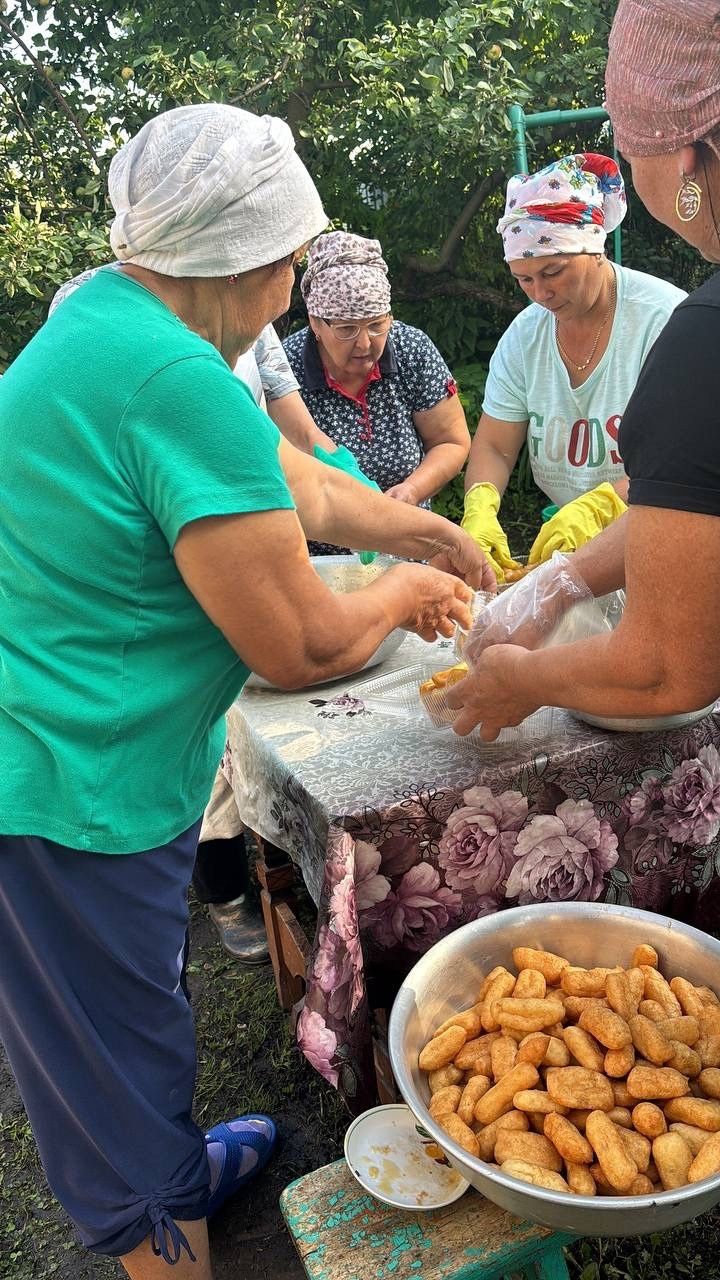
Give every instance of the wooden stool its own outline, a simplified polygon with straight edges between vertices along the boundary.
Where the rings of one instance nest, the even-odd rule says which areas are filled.
[[[295,867],[286,853],[253,833],[259,854],[254,868],[261,887],[261,902],[279,1003],[284,1010],[290,1010],[304,996],[306,971],[310,950],[310,944],[295,914]]]
[[[417,1213],[393,1209],[363,1191],[342,1159],[292,1182],[282,1194],[279,1204],[309,1280],[496,1280],[513,1272],[535,1280],[570,1280],[561,1246],[575,1238],[518,1220],[471,1189],[446,1209]]]

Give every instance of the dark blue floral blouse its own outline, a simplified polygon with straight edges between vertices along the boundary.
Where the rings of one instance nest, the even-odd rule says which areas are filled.
[[[377,368],[379,376],[370,381],[360,396],[354,397],[328,384],[314,335],[309,327],[287,337],[283,345],[303,399],[317,426],[339,445],[343,445],[353,453],[362,471],[384,491],[404,481],[419,465],[426,452],[414,422],[413,413],[430,409],[444,399],[457,393],[456,384],[446,363],[429,337],[416,328],[395,320],[391,328]],[[324,544],[310,543],[311,554],[337,554],[346,549]]]

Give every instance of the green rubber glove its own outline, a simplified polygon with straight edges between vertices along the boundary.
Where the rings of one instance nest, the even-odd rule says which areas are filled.
[[[362,472],[353,454],[344,446],[339,446],[333,453],[318,445],[314,445],[313,456],[320,461],[345,473],[369,487],[381,492],[379,486]],[[372,563],[378,553],[370,551],[362,551],[358,553],[361,564],[367,565]]]
[[[464,513],[461,526],[475,541],[484,553],[499,582],[504,583],[506,570],[519,569],[520,565],[510,554],[507,538],[498,520],[498,512],[500,504],[500,495],[495,485],[489,482],[482,482],[472,486],[465,496]]]
[[[528,564],[535,565],[550,559],[554,552],[569,553],[585,544],[626,511],[626,505],[610,483],[605,482],[561,507],[554,516],[543,525],[535,540],[528,559]]]

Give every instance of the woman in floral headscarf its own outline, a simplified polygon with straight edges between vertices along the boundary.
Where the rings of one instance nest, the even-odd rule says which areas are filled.
[[[604,254],[605,235],[619,225],[627,210],[623,182],[614,159],[596,154],[577,154],[555,161],[534,175],[517,175],[509,181],[505,213],[498,225],[509,270],[532,304],[512,321],[492,356],[480,422],[473,443],[466,475],[464,527],[491,558],[499,580],[516,566],[497,516],[501,498],[525,439],[536,484],[560,510],[541,530],[530,553],[531,565],[547,559],[555,550],[574,550],[624,512],[627,483],[617,441],[622,415],[648,352],[683,293],[671,284],[610,262]]]
[[[463,410],[451,372],[430,338],[420,330],[392,319],[388,270],[378,241],[340,231],[320,235],[311,248],[301,286],[310,324],[283,343],[303,398],[317,426],[340,447],[330,457],[317,447],[314,454],[338,467],[349,450],[365,474],[389,496],[412,505],[430,506],[430,498],[462,470],[471,444]],[[310,544],[313,552],[326,555],[341,550],[328,544]]]
[[[554,565],[544,566],[503,598],[509,600],[537,579],[533,600],[542,625],[520,631],[493,625],[473,676],[450,691],[450,701],[463,708],[456,726],[461,733],[482,722],[485,738],[494,739],[501,726],[517,724],[540,705],[568,706],[602,716],[663,716],[707,707],[720,692],[720,362],[720,276],[716,273],[677,307],[649,355],[624,415],[619,443],[629,481],[628,514],[568,560],[573,572],[597,597],[625,583],[628,603],[616,631],[579,643],[529,652],[553,614],[563,611]],[[708,261],[720,265],[720,1],[713,0],[620,0],[611,32],[605,94],[617,144],[630,163],[635,188],[651,214],[680,235]],[[691,799],[697,817],[714,814],[714,779],[708,777]]]

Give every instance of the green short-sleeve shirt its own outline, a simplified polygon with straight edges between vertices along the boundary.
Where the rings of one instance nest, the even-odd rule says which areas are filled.
[[[118,271],[101,272],[62,304],[0,379],[0,473],[3,493],[0,550],[0,833],[38,835],[72,847],[106,853],[136,852],[167,842],[202,815],[223,747],[224,714],[246,680],[249,671],[184,585],[171,551],[183,525],[204,516],[294,508],[278,458],[278,432],[213,346],[190,330],[151,293]]]

